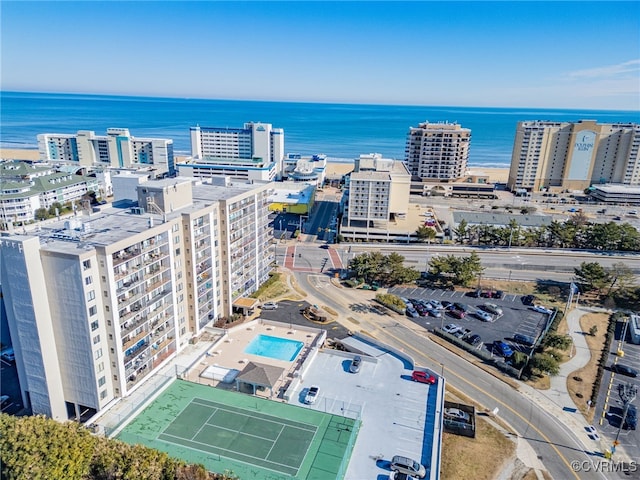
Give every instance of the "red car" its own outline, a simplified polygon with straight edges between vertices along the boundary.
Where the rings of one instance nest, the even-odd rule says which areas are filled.
[[[418,371],[413,371],[412,374],[412,380],[417,382],[431,384],[435,384],[436,380],[435,376],[431,375],[426,372]]]

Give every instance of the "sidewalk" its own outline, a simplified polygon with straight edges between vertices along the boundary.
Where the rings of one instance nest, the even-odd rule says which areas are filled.
[[[518,391],[531,398],[572,430],[587,452],[604,453],[605,449],[612,448],[603,440],[597,441],[590,438],[585,428],[589,425],[578,409],[567,389],[567,378],[575,371],[587,364],[592,357],[583,332],[580,326],[580,318],[591,310],[578,308],[570,310],[567,317],[568,330],[574,344],[574,354],[572,358],[561,365],[559,374],[550,378],[550,388],[546,390],[538,390],[522,383]],[[628,457],[627,453],[618,448],[617,454]]]

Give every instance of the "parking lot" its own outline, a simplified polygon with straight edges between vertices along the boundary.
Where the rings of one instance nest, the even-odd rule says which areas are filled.
[[[423,316],[411,319],[420,325],[430,329],[441,328],[453,323],[464,329],[469,329],[465,336],[479,335],[481,339],[476,348],[490,350],[494,341],[503,341],[509,345],[513,351],[519,351],[529,354],[531,347],[515,341],[513,336],[519,334],[536,339],[544,329],[549,315],[535,311],[529,306],[523,304],[520,295],[505,293],[502,299],[490,298],[474,298],[465,294],[466,292],[416,287],[412,288],[395,287],[389,289],[389,293],[409,299],[448,301],[452,303],[462,303],[470,307],[468,313],[462,318],[457,318],[445,311],[439,319],[432,316]],[[503,310],[502,315],[493,315],[493,321],[483,321],[478,318],[475,313],[482,305],[487,303],[494,304]]]
[[[640,378],[635,378],[611,372],[610,367],[617,358],[618,363],[638,369],[640,365],[640,345],[631,343],[628,331],[624,342],[621,338],[623,331],[623,323],[619,322],[617,326],[607,361],[596,406],[596,413],[594,422],[607,448],[611,449],[613,442],[617,437],[621,447],[636,461],[640,460],[639,454],[640,450],[640,431],[637,427],[633,430],[621,428],[623,409],[623,402],[620,395],[620,385],[626,385],[636,386],[638,393],[632,403],[640,409]],[[624,353],[624,357],[618,357],[617,351],[620,346]]]

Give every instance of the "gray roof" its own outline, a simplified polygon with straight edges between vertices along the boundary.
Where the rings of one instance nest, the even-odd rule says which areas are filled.
[[[453,212],[454,223],[457,225],[464,219],[469,224],[481,224],[501,226],[507,226],[514,219],[520,226],[531,227],[537,227],[550,225],[553,220],[551,216],[541,215],[504,214],[498,213],[464,212]]]
[[[240,381],[245,383],[272,388],[280,378],[284,370],[284,368],[253,362],[249,362],[248,364],[236,378],[236,381]]]

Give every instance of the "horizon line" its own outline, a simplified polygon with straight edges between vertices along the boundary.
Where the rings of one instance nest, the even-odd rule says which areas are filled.
[[[553,107],[509,106],[463,105],[451,105],[439,104],[426,105],[418,104],[384,103],[352,102],[309,100],[284,100],[262,99],[240,98],[221,98],[194,96],[157,95],[153,96],[148,94],[144,95],[136,94],[81,92],[47,91],[31,90],[6,90],[0,89],[0,98],[2,93],[31,94],[58,95],[93,96],[106,97],[140,98],[159,99],[184,100],[224,101],[235,102],[274,103],[311,104],[342,105],[383,106],[389,107],[394,106],[403,107],[426,108],[469,108],[512,109],[547,110],[570,111],[613,112],[625,112],[639,114],[638,110],[609,109],[599,108]]]

